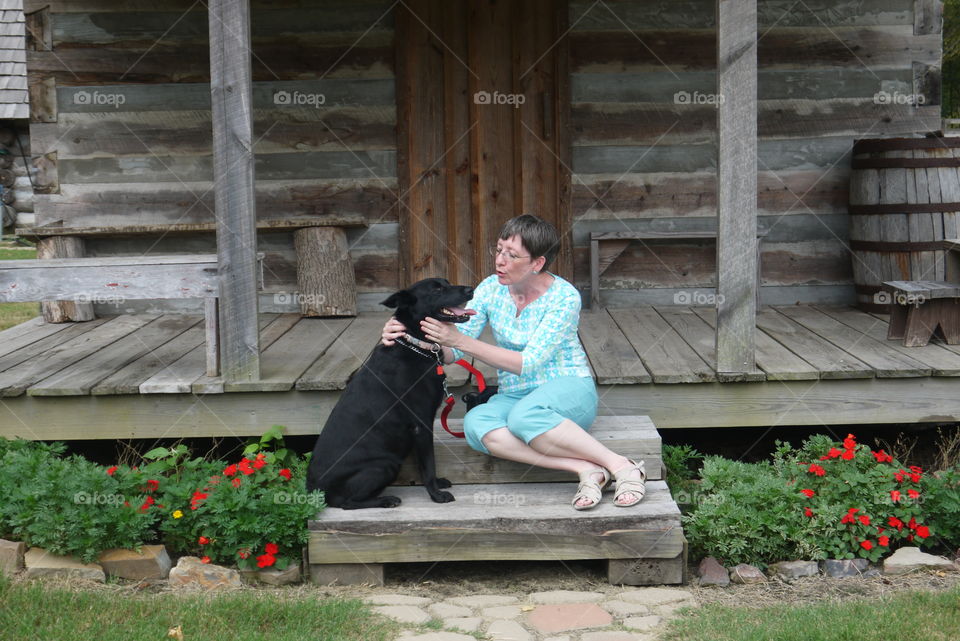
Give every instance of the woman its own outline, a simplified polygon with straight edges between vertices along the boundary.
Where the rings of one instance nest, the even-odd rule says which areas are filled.
[[[421,329],[428,340],[443,346],[444,362],[450,363],[468,354],[498,369],[499,392],[466,414],[463,427],[469,444],[479,451],[510,460],[577,473],[580,482],[572,503],[577,510],[589,509],[600,503],[602,490],[614,476],[616,480],[614,504],[625,507],[636,504],[644,497],[644,466],[609,450],[587,432],[596,415],[598,398],[584,352],[577,336],[581,296],[570,283],[545,270],[557,253],[559,237],[553,225],[528,213],[507,221],[492,252],[497,272],[478,284],[469,306],[477,313],[466,323],[459,326],[429,318],[421,322]],[[382,343],[390,347],[407,329],[392,317],[383,328]],[[492,345],[475,339],[489,322],[498,345]]]

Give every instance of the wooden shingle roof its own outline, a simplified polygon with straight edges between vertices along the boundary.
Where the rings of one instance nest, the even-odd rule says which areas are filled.
[[[29,110],[25,53],[25,23],[23,11],[22,0],[0,0],[0,119],[28,119]]]

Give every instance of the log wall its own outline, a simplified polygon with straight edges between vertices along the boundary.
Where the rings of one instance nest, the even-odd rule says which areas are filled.
[[[209,64],[206,6],[183,0],[161,3],[134,0],[120,4],[106,0],[27,0],[32,152],[37,172],[36,223],[100,226],[213,221]],[[806,0],[759,0],[759,230],[767,232],[761,255],[764,302],[854,301],[846,216],[850,154],[853,138],[921,133],[939,128],[940,24],[923,13],[924,0]],[[347,230],[361,310],[373,309],[399,282],[393,4],[385,0],[333,0],[315,4],[298,0],[252,1],[254,113],[258,216],[268,219],[353,213],[366,219],[370,227]],[[575,282],[586,291],[588,284],[588,238],[591,231],[711,229],[715,224],[716,108],[702,101],[715,87],[714,0],[569,0]],[[603,301],[608,304],[671,303],[675,294],[714,285],[715,248],[707,242],[633,244],[602,276]],[[295,310],[296,273],[292,231],[260,234],[259,249],[265,252],[266,309]],[[213,250],[212,233],[185,236],[89,238],[86,247],[94,255]],[[903,103],[920,94],[922,106]]]
[[[762,301],[784,303],[819,301],[853,303],[847,209],[850,150],[854,138],[922,133],[939,128],[940,25],[923,17],[924,2],[885,0],[867,3],[845,0],[825,0],[797,3],[787,0],[758,0],[759,21],[758,64],[758,228],[768,234],[762,243]],[[715,0],[627,0],[597,5],[588,0],[570,0],[571,40],[574,234],[577,286],[589,287],[589,232],[596,231],[716,229]],[[715,284],[715,246],[713,242],[634,242],[601,278],[602,301],[609,305],[674,302],[674,294],[694,295]],[[920,107],[905,102],[918,93],[923,98]]]

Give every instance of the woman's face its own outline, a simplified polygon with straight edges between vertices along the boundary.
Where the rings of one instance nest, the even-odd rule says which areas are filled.
[[[528,251],[524,248],[519,234],[506,239],[497,239],[496,247],[499,251],[494,258],[494,264],[499,283],[503,285],[514,285],[531,276],[534,268],[534,261]]]

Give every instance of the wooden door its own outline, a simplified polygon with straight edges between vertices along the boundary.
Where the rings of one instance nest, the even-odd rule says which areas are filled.
[[[457,284],[475,284],[493,271],[493,259],[487,254],[505,220],[521,213],[533,213],[553,222],[561,233],[563,245],[551,270],[572,281],[568,119],[569,89],[566,0],[410,0],[398,6],[396,17],[396,65],[401,286],[430,276],[442,276]]]

